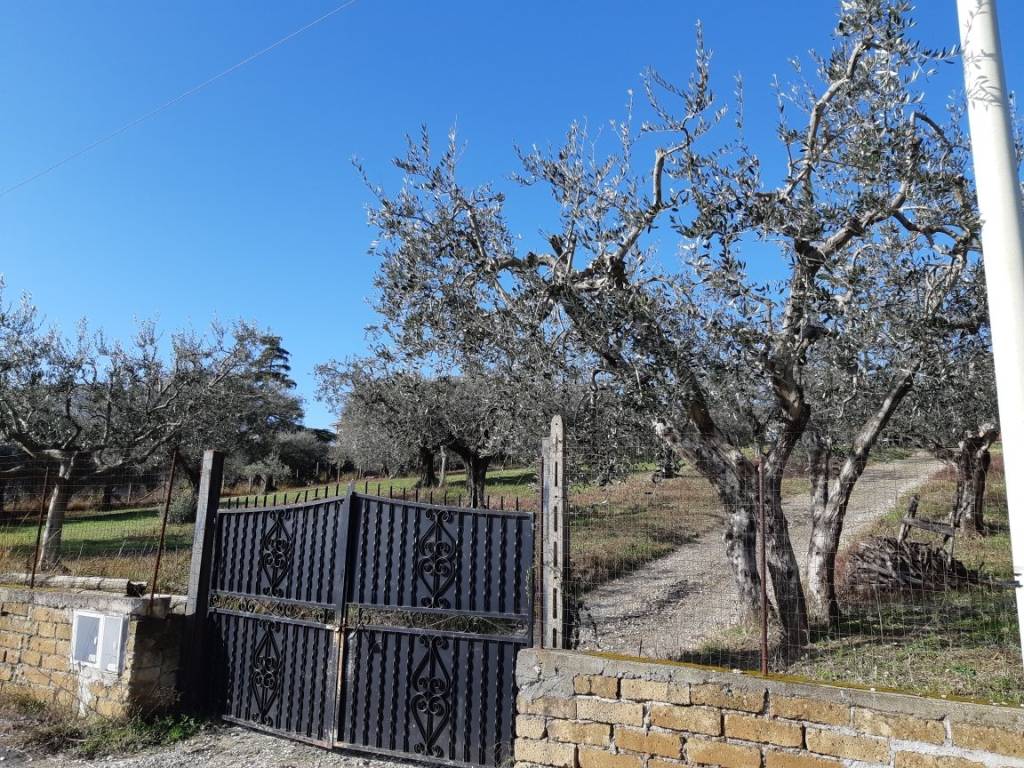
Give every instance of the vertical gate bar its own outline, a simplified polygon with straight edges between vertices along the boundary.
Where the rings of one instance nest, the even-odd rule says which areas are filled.
[[[501,756],[499,752],[504,741],[503,736],[504,695],[504,676],[505,670],[504,643],[497,641],[487,641],[494,650],[495,660],[495,694],[494,699],[496,703],[495,710],[495,723],[494,742],[490,751],[493,765],[499,765]]]
[[[185,613],[185,637],[188,645],[184,673],[187,683],[184,687],[189,705],[196,709],[204,708],[203,692],[208,688],[202,684],[205,637],[209,603],[210,580],[215,552],[215,537],[220,488],[222,479],[224,455],[219,451],[208,450],[204,454],[202,463],[188,592]]]
[[[447,753],[448,759],[455,759],[457,746],[456,738],[458,731],[458,707],[461,697],[456,697],[453,703],[449,720],[449,747]],[[453,639],[451,672],[452,676],[452,685],[454,691],[459,691],[459,666],[460,650],[462,646],[462,641],[458,639]],[[468,684],[464,687],[468,690]]]
[[[493,610],[492,599],[492,582],[494,581],[493,564],[493,537],[492,533],[493,523],[493,519],[491,515],[487,515],[483,518],[485,522],[484,541],[484,610],[489,612]]]
[[[319,565],[316,571],[316,602],[322,602],[330,597],[329,593],[325,598],[324,592],[325,586],[329,591],[329,585],[324,576],[332,566],[328,566],[328,558],[333,563],[333,557],[329,557],[328,552],[330,541],[328,534],[331,515],[331,507],[325,504],[322,512],[314,521],[314,526],[318,519],[321,523],[321,532],[318,537],[319,551]]]
[[[391,554],[394,550],[394,528],[395,512],[394,507],[390,507],[388,512],[385,543],[387,554],[383,561],[384,570],[383,601],[385,604],[392,605],[396,604],[392,594],[392,572],[393,558]],[[405,510],[403,507],[400,513],[404,514]]]
[[[509,585],[507,548],[508,544],[507,537],[507,530],[508,524],[517,522],[514,518],[506,517],[498,517],[498,522],[500,534],[499,543],[498,603],[498,610],[502,613],[506,613],[507,599],[506,593]]]
[[[488,743],[488,722],[492,719],[488,717],[487,704],[490,678],[489,674],[490,664],[488,642],[481,639],[481,672],[478,686],[480,697],[480,707],[477,718],[481,726],[480,730],[477,759],[478,763],[485,764],[486,747]]]
[[[472,735],[474,718],[472,715],[472,695],[466,697],[465,717],[465,736],[463,748],[463,762],[470,762],[470,750],[473,739]],[[467,691],[472,692],[476,686],[474,674],[475,644],[475,640],[468,640],[467,659]]]
[[[342,727],[340,722],[341,712],[346,710],[342,699],[346,692],[344,671],[345,667],[347,616],[347,598],[349,569],[352,559],[349,555],[352,545],[352,522],[358,517],[357,508],[366,505],[356,503],[354,483],[349,483],[345,497],[339,509],[333,560],[337,562],[337,577],[332,586],[336,595],[334,646],[331,656],[332,667],[328,669],[327,680],[334,681],[334,695],[325,716],[328,721],[331,747],[343,740]]]
[[[520,614],[521,602],[521,574],[524,563],[523,556],[522,538],[523,520],[518,517],[514,519],[514,538],[513,579],[512,589],[513,595],[513,613]]]
[[[463,610],[463,601],[462,597],[464,589],[463,580],[464,574],[463,563],[466,551],[466,543],[464,535],[465,523],[467,517],[465,513],[460,512],[456,512],[453,516],[455,523],[456,540],[458,544],[457,558],[455,564],[454,591],[453,595],[454,601],[454,608],[457,610]]]

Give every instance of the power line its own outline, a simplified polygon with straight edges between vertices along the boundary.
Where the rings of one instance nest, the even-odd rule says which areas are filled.
[[[199,92],[249,63],[284,44],[338,13],[355,4],[359,0],[348,0],[324,14],[213,76],[105,135],[82,147],[49,166],[0,191],[1,198],[65,165],[95,148],[113,139],[138,125],[147,121],[187,98]]]

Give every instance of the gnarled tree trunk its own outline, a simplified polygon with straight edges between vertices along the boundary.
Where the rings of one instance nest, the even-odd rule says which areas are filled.
[[[462,457],[466,467],[468,499],[468,505],[475,508],[484,506],[486,499],[485,493],[486,475],[491,459],[473,454],[470,454]]]
[[[668,420],[660,419],[654,423],[655,433],[676,455],[691,462],[713,486],[726,513],[726,526],[723,534],[727,561],[736,585],[741,621],[756,621],[760,613],[760,577],[758,569],[756,541],[756,474],[750,462],[738,451],[730,452],[727,456],[704,445],[684,438],[681,432]]]
[[[813,496],[812,513],[812,526],[808,549],[807,568],[808,608],[812,621],[834,625],[840,619],[840,610],[837,596],[835,567],[844,520],[851,494],[866,465],[872,447],[913,384],[914,369],[900,374],[878,408],[861,427],[853,442],[853,446],[842,465],[835,481],[815,477],[812,486],[819,491]],[[823,492],[820,488],[822,481],[829,485]]]
[[[73,457],[61,461],[50,495],[46,521],[41,543],[38,566],[43,570],[53,568],[59,562],[63,527],[69,502],[73,492],[74,466],[75,462]]]
[[[418,450],[420,469],[420,476],[419,483],[420,487],[433,487],[437,485],[437,475],[435,469],[435,454],[433,449],[428,446],[420,446]]]
[[[953,515],[953,525],[958,527],[962,526],[981,534],[985,532],[984,521],[984,499],[988,473],[991,461],[990,447],[999,434],[994,425],[986,424],[980,427],[977,433],[966,438],[959,443],[955,461],[957,472],[957,492]]]

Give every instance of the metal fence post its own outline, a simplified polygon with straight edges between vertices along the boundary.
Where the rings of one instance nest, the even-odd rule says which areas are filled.
[[[167,522],[175,478],[175,472],[178,459],[178,450],[176,446],[172,451],[171,455],[169,473],[163,508],[159,540],[150,590],[150,597],[148,611],[152,614],[160,568],[161,560],[165,544]]]
[[[41,541],[44,519],[44,511],[46,508],[46,490],[48,482],[49,467],[45,467],[43,485],[39,510],[36,538],[30,577],[29,588],[34,589],[37,570],[40,554]]]
[[[563,420],[559,414],[552,418],[549,436],[543,442],[542,503],[542,568],[543,590],[542,602],[543,616],[542,625],[543,633],[542,648],[564,648],[569,646],[571,627],[566,587],[569,551],[569,533],[565,507],[566,499],[565,476],[565,446]]]
[[[217,513],[223,472],[224,453],[207,449],[203,456],[197,506],[188,593],[185,614],[185,647],[183,672],[184,688],[188,705],[195,709],[204,708],[205,702],[203,694],[208,688],[202,681],[205,633],[208,607],[208,596],[214,551]]]
[[[758,544],[758,558],[760,573],[760,669],[762,675],[767,675],[769,670],[768,657],[768,611],[766,553],[766,520],[764,490],[764,456],[760,456],[757,465],[757,489],[758,523],[760,530],[760,538]]]

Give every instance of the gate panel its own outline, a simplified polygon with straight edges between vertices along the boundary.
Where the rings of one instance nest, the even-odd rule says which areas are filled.
[[[332,629],[321,625],[283,620],[219,609],[210,616],[211,632],[220,646],[214,653],[222,662],[215,670],[220,709],[223,719],[319,744],[330,744],[336,684],[337,633]]]
[[[532,514],[521,512],[445,507],[394,499],[358,495],[353,497],[353,532],[352,567],[347,598],[352,605],[439,609],[514,617],[529,615],[530,597],[528,578],[532,552]]]
[[[404,500],[360,495],[353,497],[344,660],[343,706],[339,720],[339,740],[345,747],[436,762],[496,767],[510,759],[514,722],[515,685],[514,664],[517,651],[531,643],[533,532],[530,513],[445,507]]]
[[[213,682],[212,700],[226,720],[324,745],[332,745],[336,712],[338,678],[337,674],[348,501],[338,498],[288,506],[218,511],[206,638],[208,679]]]
[[[344,731],[338,735],[348,746],[431,760],[490,766],[502,765],[510,755],[513,732],[515,688],[514,666],[516,653],[522,646],[520,639],[367,625],[347,634],[347,682],[344,693]]]

